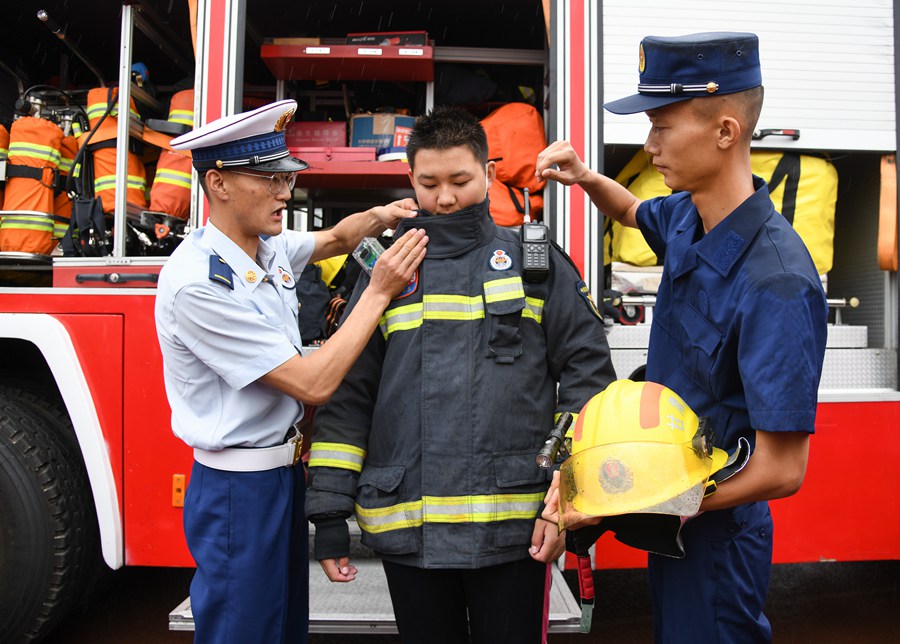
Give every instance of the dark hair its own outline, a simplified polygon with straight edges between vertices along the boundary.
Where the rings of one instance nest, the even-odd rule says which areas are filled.
[[[485,132],[479,120],[471,113],[458,107],[448,106],[437,106],[426,114],[418,117],[411,131],[406,148],[406,152],[410,167],[413,167],[416,153],[421,149],[442,150],[464,146],[470,150],[481,164],[486,164],[488,159],[488,146]]]

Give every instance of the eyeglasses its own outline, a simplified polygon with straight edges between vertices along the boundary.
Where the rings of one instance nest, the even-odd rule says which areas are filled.
[[[279,194],[286,186],[288,190],[292,190],[296,181],[296,172],[291,172],[275,173],[271,175],[266,175],[229,169],[228,172],[263,179],[268,179],[268,190],[274,196]]]

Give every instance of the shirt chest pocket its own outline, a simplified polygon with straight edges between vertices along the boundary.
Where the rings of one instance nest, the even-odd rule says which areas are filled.
[[[714,325],[691,306],[686,306],[681,318],[682,334],[682,351],[685,358],[682,364],[682,368],[691,378],[708,391],[714,392],[713,371],[722,343],[722,335]]]
[[[268,281],[258,285],[256,289],[248,295],[248,301],[251,306],[264,316],[271,326],[292,335],[293,329],[298,327],[298,314],[299,304],[296,290],[285,288],[273,281]]]
[[[488,272],[483,283],[485,306],[485,335],[487,339],[486,355],[495,359],[498,364],[511,364],[523,353],[523,341],[520,329],[522,314],[525,307],[525,295],[521,275],[498,276],[497,272]]]

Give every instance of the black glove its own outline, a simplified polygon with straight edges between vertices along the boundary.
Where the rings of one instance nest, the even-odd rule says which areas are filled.
[[[350,543],[349,527],[346,518],[327,518],[314,521],[315,528],[314,545],[314,556],[317,561],[329,559],[337,559],[349,556]]]

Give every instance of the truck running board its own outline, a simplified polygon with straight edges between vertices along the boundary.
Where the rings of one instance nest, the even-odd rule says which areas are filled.
[[[310,562],[310,624],[309,629],[310,633],[387,634],[396,634],[397,630],[382,565],[378,559],[359,559],[353,562],[359,571],[356,580],[348,584],[335,584],[328,581],[317,562]],[[549,633],[579,632],[581,614],[580,607],[557,566],[553,564],[550,597]],[[169,613],[169,629],[173,631],[194,631],[194,626],[189,596]]]

